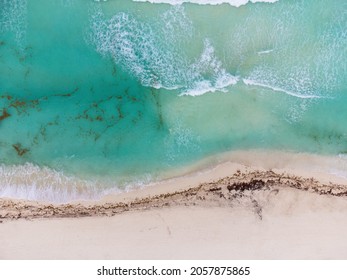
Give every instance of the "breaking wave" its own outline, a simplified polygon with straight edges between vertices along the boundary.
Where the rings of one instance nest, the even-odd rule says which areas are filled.
[[[315,95],[307,95],[289,91],[275,86],[264,84],[263,83],[247,79],[243,79],[244,84],[252,86],[257,86],[273,90],[274,91],[281,92],[289,95],[292,96],[305,99],[318,98],[322,98],[321,96]]]
[[[188,57],[182,49],[176,47],[185,44],[191,38],[194,27],[181,6],[176,6],[163,14],[159,24],[165,27],[158,30],[149,24],[140,22],[130,15],[122,12],[115,15],[110,19],[106,19],[101,9],[96,9],[92,15],[91,32],[88,41],[92,43],[100,54],[104,56],[111,56],[116,64],[120,65],[140,81],[143,86],[156,88],[175,89],[184,95],[200,95],[207,92],[222,91],[227,87],[236,83],[239,79],[226,71],[216,53],[212,43],[207,37],[203,42],[203,49],[200,55],[194,59]]]
[[[40,167],[30,163],[22,165],[17,165],[9,166],[2,164],[0,166],[0,197],[42,201],[46,201],[58,203],[65,203],[74,200],[84,200],[97,199],[110,192],[117,190],[105,182],[100,180],[85,180],[63,174],[64,173],[45,167]],[[105,191],[107,187],[107,192]]]

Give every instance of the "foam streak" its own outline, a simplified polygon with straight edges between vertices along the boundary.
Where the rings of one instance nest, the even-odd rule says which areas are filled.
[[[319,98],[323,98],[321,96],[313,95],[303,95],[289,91],[286,90],[281,88],[261,83],[248,79],[243,79],[244,84],[253,86],[257,86],[269,89],[287,94],[291,96],[297,97],[305,99]]]

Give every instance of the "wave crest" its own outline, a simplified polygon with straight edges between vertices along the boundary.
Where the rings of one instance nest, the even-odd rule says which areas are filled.
[[[143,86],[178,90],[182,94],[200,95],[207,92],[222,91],[226,87],[236,83],[238,78],[227,72],[215,53],[215,49],[209,39],[204,39],[202,54],[195,59],[189,58],[182,48],[177,47],[189,43],[194,27],[181,6],[175,6],[161,16],[159,25],[166,27],[160,28],[139,21],[128,13],[119,12],[110,19],[106,19],[101,9],[95,11],[91,18],[91,42],[102,56],[110,56],[115,62],[140,81]]]

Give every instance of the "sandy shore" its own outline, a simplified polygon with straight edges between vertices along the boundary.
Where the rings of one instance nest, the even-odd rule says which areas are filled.
[[[67,204],[55,204],[7,199],[0,199],[0,259],[347,259],[347,242],[345,236],[347,229],[347,170],[346,159],[332,158],[303,154],[252,151],[225,154],[192,167],[185,175],[123,194],[110,195],[98,201],[84,201]]]

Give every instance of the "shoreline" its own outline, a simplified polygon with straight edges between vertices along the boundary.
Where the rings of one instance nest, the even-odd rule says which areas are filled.
[[[0,199],[27,201],[57,205],[55,204],[97,203],[105,201],[118,201],[123,198],[136,199],[138,195],[155,195],[183,190],[200,184],[214,181],[234,174],[238,170],[243,172],[258,171],[270,171],[308,178],[314,178],[323,183],[347,184],[347,156],[342,155],[328,156],[307,153],[291,152],[276,150],[242,150],[226,152],[209,156],[194,163],[164,171],[150,182],[130,182],[123,189],[108,185],[114,185],[110,179],[102,180],[91,178],[87,180],[44,167],[33,166],[29,163],[17,166],[8,166],[15,169],[10,172],[5,170],[3,184],[9,184],[14,190],[12,194],[10,188],[2,186]],[[53,199],[61,193],[64,199],[59,198]],[[101,188],[103,184],[109,188]],[[13,181],[16,185],[12,186]],[[46,191],[41,194],[42,190]]]
[[[78,202],[63,204],[53,204],[19,200],[7,199],[0,199],[0,222],[22,219],[63,218],[74,218],[89,217],[112,216],[126,212],[139,211],[172,207],[183,207],[197,206],[209,208],[214,207],[227,207],[246,206],[252,208],[262,220],[261,212],[262,208],[258,202],[265,204],[264,197],[275,195],[281,190],[292,190],[301,191],[324,196],[340,197],[347,200],[347,185],[341,185],[332,183],[324,184],[312,178],[307,178],[270,171],[253,171],[244,173],[239,170],[234,174],[215,181],[202,183],[195,187],[190,187],[184,190],[148,195],[147,190],[144,191],[132,192],[118,196],[112,195],[94,203],[88,202]]]
[[[185,169],[185,173],[180,169],[172,173],[174,177],[146,185],[140,188],[136,187],[127,191],[107,194],[99,199],[91,200],[77,200],[65,203],[53,203],[46,201],[37,201],[9,198],[0,198],[0,221],[23,218],[27,219],[51,217],[71,217],[70,210],[64,215],[64,209],[84,209],[76,212],[78,217],[87,216],[112,215],[125,211],[138,210],[137,205],[152,207],[158,207],[169,198],[173,201],[180,200],[184,197],[192,196],[198,190],[206,191],[209,186],[218,187],[222,183],[231,185],[248,184],[247,190],[257,190],[260,186],[253,186],[253,181],[260,181],[261,188],[265,189],[274,186],[284,188],[289,187],[316,193],[337,196],[347,196],[347,160],[335,157],[327,157],[318,155],[302,153],[291,153],[272,150],[270,155],[267,151],[239,151],[220,154],[203,160]],[[28,208],[32,211],[36,209],[53,209],[53,214],[38,213],[32,216],[24,209]],[[108,208],[113,208],[118,210],[102,212],[104,204]],[[99,207],[101,212],[91,210],[94,206]],[[12,208],[18,209],[14,213]],[[55,211],[61,213],[56,215]],[[84,214],[77,214],[80,211]],[[340,173],[345,171],[345,175]]]
[[[58,204],[8,199],[0,199],[0,259],[347,259],[347,245],[344,234],[347,229],[347,180],[335,171],[347,170],[342,164],[346,161],[313,155],[277,152],[270,155],[265,152],[238,152],[216,158],[217,164],[211,166],[211,161],[200,162],[198,171],[192,167],[185,175],[121,194],[108,195],[99,200],[91,201],[80,201],[64,204]],[[322,172],[322,166],[331,168]],[[242,161],[237,163],[241,156]],[[332,164],[332,159],[337,165]]]

